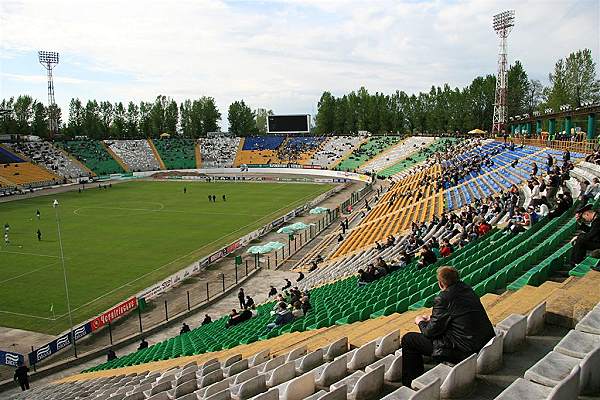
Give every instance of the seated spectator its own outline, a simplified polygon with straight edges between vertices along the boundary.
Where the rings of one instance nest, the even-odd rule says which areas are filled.
[[[302,281],[305,277],[305,276],[302,271],[299,271],[298,274],[298,279],[297,277],[296,282],[298,282]]]
[[[583,202],[587,202],[590,199],[596,199],[600,193],[600,179],[596,177],[597,178],[594,178],[591,184],[590,183],[584,191],[583,187],[582,186],[582,190],[583,194],[580,197]]]
[[[292,284],[290,280],[286,278],[285,279],[286,284],[280,289],[283,291],[284,291],[289,288],[292,287]]]
[[[358,285],[362,286],[374,281],[375,277],[370,273],[362,269],[359,269],[358,272],[359,276]]]
[[[272,287],[271,285],[270,290],[268,294],[268,297],[271,297],[277,295],[277,290],[273,285]]]
[[[441,257],[447,257],[452,254],[453,250],[453,248],[448,239],[444,239],[442,240],[442,244],[440,247],[440,253]]]
[[[148,343],[145,339],[146,338],[141,338],[140,345],[139,343],[138,350],[142,350],[148,348],[149,344]]]
[[[250,308],[255,304],[254,299],[247,295],[246,298],[245,304],[245,308]]]
[[[232,309],[229,314],[229,319],[227,322],[226,326],[228,327],[232,325],[231,321],[238,316],[238,313],[236,309]]]
[[[492,228],[492,227],[487,221],[482,219],[476,225],[477,228],[476,233],[480,236],[482,236],[488,233]]]
[[[568,211],[572,204],[572,198],[569,202],[569,197],[567,195],[568,192],[563,194],[558,194],[557,197],[556,205],[548,214],[548,218],[552,219],[561,216],[564,212]]]
[[[418,270],[426,267],[429,265],[433,264],[437,261],[437,257],[433,251],[432,251],[428,245],[423,245],[421,249],[420,257],[417,266]]]
[[[377,267],[382,268],[387,272],[385,273],[389,272],[388,268],[388,264],[384,261],[382,257],[378,257],[377,260]]]
[[[230,317],[226,325],[227,328],[233,326],[237,325],[250,319],[254,316],[250,308],[245,308],[241,313],[237,313],[236,310],[232,310],[232,314],[230,314]]]
[[[191,331],[190,327],[184,322],[180,330],[180,334],[183,334]]]
[[[431,357],[437,362],[447,362],[458,363],[471,355],[480,351],[483,347],[495,334],[494,329],[478,297],[474,292],[471,287],[460,281],[458,271],[451,267],[444,266],[437,270],[438,284],[441,290],[440,294],[435,297],[431,316],[422,315],[415,318],[415,324],[419,327],[420,333],[410,332],[403,336],[401,345],[403,353],[402,364],[402,384],[410,388],[413,379],[424,373],[423,355]]]
[[[287,308],[287,304],[284,302],[279,302],[277,305],[277,310],[275,314],[276,316],[275,320],[267,325],[265,329],[268,331],[272,330],[274,328],[282,326],[288,322],[292,321],[293,317],[291,312]]]
[[[211,317],[207,314],[205,314],[205,317],[201,324],[202,325],[206,325],[212,322],[212,321]]]
[[[111,361],[118,358],[117,357],[115,351],[111,348],[109,348],[107,352],[107,361]]]
[[[301,302],[300,301],[296,301],[293,306],[292,315],[294,318],[295,319],[300,318],[304,316],[304,313]]]
[[[311,264],[311,265],[308,271],[309,273],[314,271],[318,268],[317,263],[316,261],[312,261]]]
[[[585,204],[576,211],[575,216],[580,233],[571,240],[573,247],[571,252],[570,265],[573,267],[585,259],[587,252],[600,249],[600,220],[596,211],[593,209],[591,204]]]
[[[305,315],[309,312],[308,311],[312,309],[312,306],[309,300],[309,297],[307,296],[303,296],[301,300],[301,304],[304,315]]]

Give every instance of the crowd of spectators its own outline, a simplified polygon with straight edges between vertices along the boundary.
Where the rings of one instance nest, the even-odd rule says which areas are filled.
[[[76,179],[80,177],[87,177],[89,173],[62,151],[54,147],[51,143],[43,141],[33,141],[31,142],[21,142],[6,144],[5,145],[17,152],[26,156],[34,162],[43,166],[57,175],[65,177],[69,179]]]
[[[240,138],[238,137],[221,136],[219,137],[204,138],[200,140],[202,163],[204,167],[213,168],[228,168],[233,166],[237,150],[239,146]]]
[[[310,165],[318,165],[324,168],[328,168],[338,161],[342,156],[356,147],[360,142],[364,140],[364,137],[360,136],[334,136],[329,138],[320,149],[314,153],[309,163]]]
[[[129,166],[130,170],[134,172],[159,170],[160,166],[147,140],[112,140],[105,142],[115,154],[119,157]]]

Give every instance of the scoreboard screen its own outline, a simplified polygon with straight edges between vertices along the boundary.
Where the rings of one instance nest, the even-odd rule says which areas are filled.
[[[309,133],[310,129],[310,115],[306,114],[300,115],[286,115],[268,116],[267,129],[268,133]]]

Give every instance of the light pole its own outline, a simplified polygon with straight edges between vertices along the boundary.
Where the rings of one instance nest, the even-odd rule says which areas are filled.
[[[70,334],[73,345],[74,355],[77,359],[77,352],[74,334],[73,323],[70,304],[68,285],[67,275],[64,258],[64,254],[61,235],[60,222],[58,207],[59,205],[58,200],[54,199],[53,206],[55,212],[60,252],[60,255],[63,271],[65,290],[67,305],[68,314],[70,325]]]

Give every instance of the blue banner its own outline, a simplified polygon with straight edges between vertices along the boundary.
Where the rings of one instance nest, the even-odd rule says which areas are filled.
[[[5,365],[17,367],[19,364],[24,363],[24,357],[22,354],[0,350],[0,365]]]
[[[71,345],[72,344],[70,332],[39,348],[28,354],[29,364],[31,365],[36,364],[57,352]],[[79,327],[74,329],[73,333],[76,341],[88,334],[92,331],[90,322],[89,322]]]

